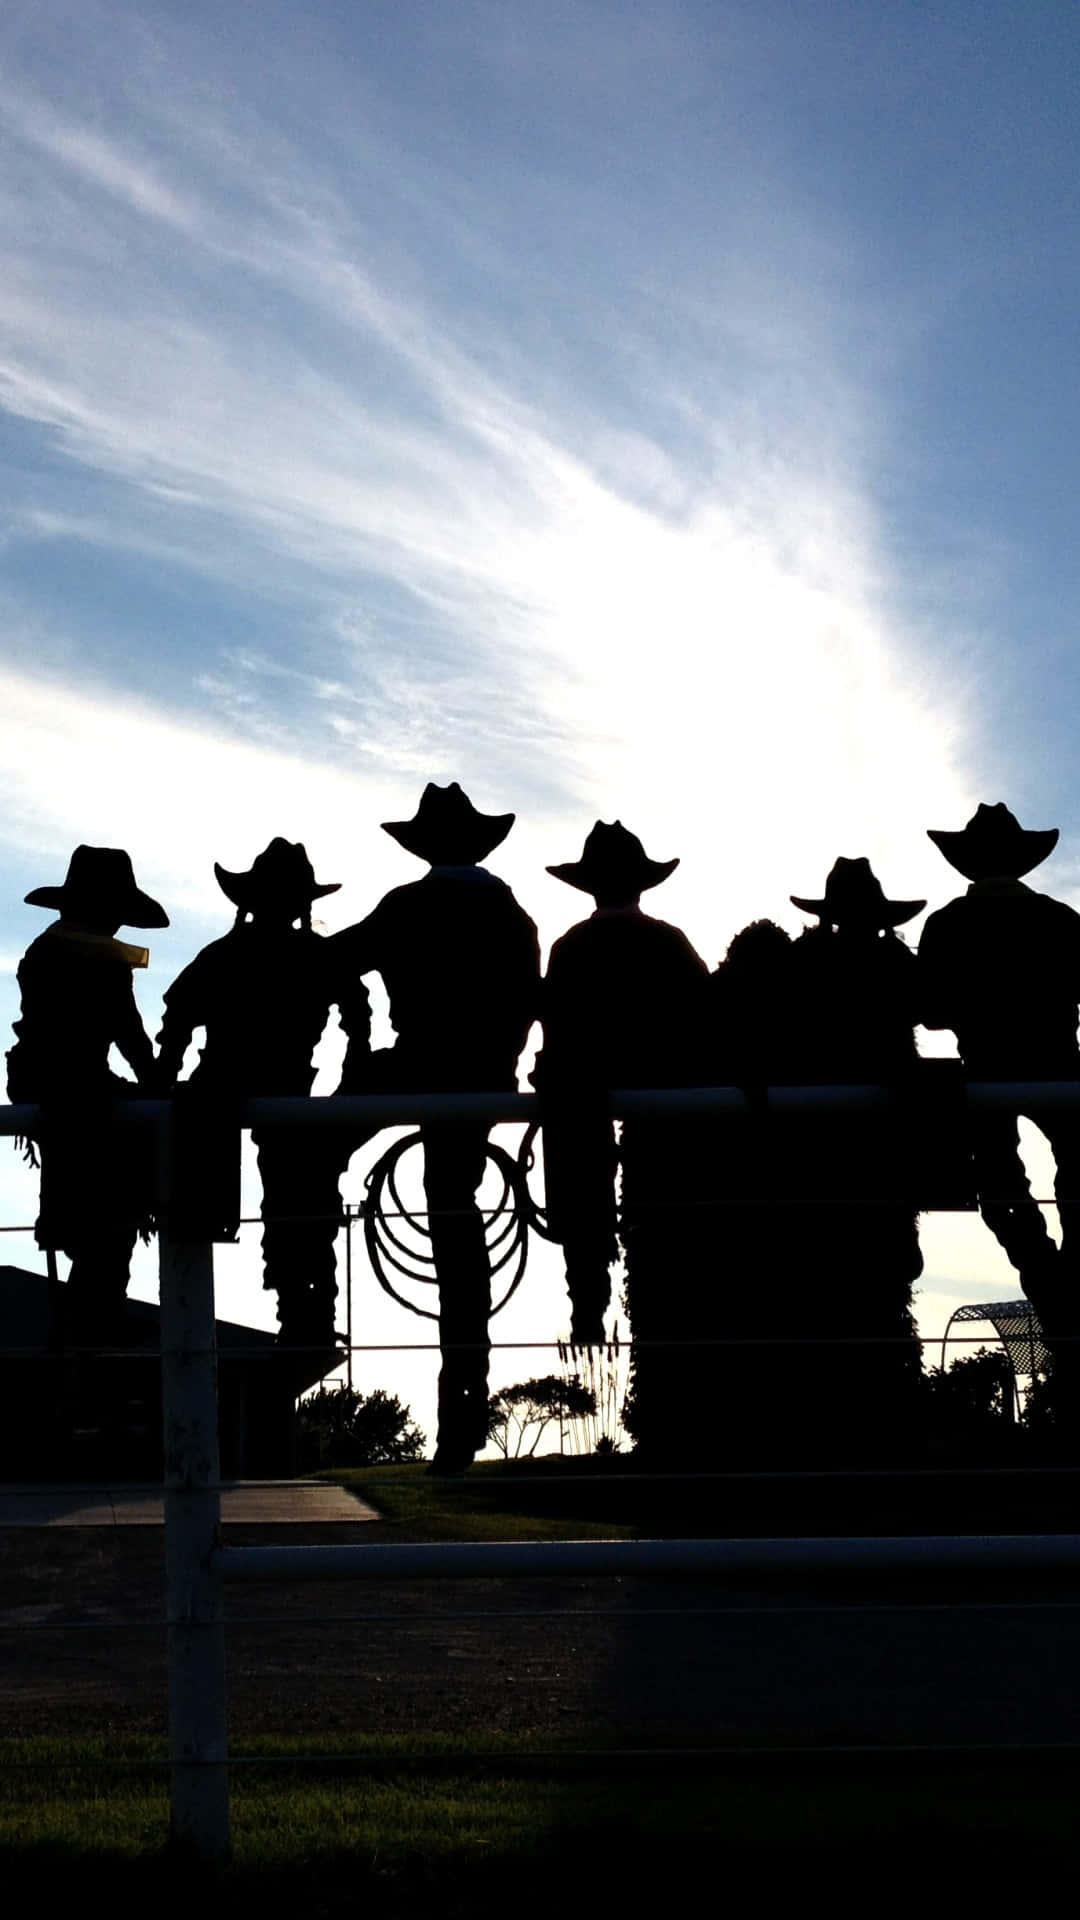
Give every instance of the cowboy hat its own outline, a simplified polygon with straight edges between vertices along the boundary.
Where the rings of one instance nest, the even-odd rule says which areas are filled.
[[[850,859],[839,857],[827,877],[824,897],[820,899],[789,896],[794,905],[834,925],[858,923],[878,930],[899,925],[915,916],[927,905],[926,900],[888,900],[866,857]]]
[[[1049,856],[1058,841],[1059,829],[1025,830],[1004,803],[990,805],[983,803],[961,831],[928,830],[928,835],[951,865],[972,881],[992,877],[1018,878],[1031,870]]]
[[[595,896],[617,894],[629,900],[664,881],[680,863],[678,857],[665,861],[656,861],[646,855],[641,840],[617,821],[609,825],[598,820],[587,836],[581,858],[576,862],[548,866],[547,871],[559,880]]]
[[[226,896],[240,909],[253,911],[261,905],[296,903],[298,908],[340,889],[340,883],[316,883],[313,868],[302,843],[290,843],[282,837],[275,837],[255,859],[248,871],[232,872],[215,862],[215,875]]]
[[[479,863],[507,836],[516,818],[515,813],[487,816],[476,808],[456,781],[443,788],[430,782],[425,788],[413,820],[382,822],[382,827],[406,850],[433,865],[469,865]]]
[[[26,903],[56,910],[72,920],[95,919],[113,920],[116,924],[144,928],[162,928],[170,924],[163,907],[136,886],[130,855],[125,850],[81,845],[72,852],[65,881],[59,886],[38,887],[25,896]]]

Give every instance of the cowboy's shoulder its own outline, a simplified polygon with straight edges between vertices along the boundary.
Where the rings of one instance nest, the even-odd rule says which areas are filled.
[[[49,928],[37,935],[24,952],[18,964],[17,971],[20,975],[24,969],[28,968],[32,971],[48,963],[59,950],[59,944],[52,936]]]
[[[592,917],[573,924],[552,943],[549,957],[548,970],[580,951],[587,951],[596,945],[603,935],[597,931],[601,924]]]
[[[235,928],[199,950],[175,978],[163,995],[166,1003],[181,997],[187,992],[229,971],[242,962],[244,952],[243,929]]]
[[[824,966],[830,966],[833,958],[836,937],[833,928],[823,921],[803,928],[792,941],[789,958],[792,977],[802,978]]]
[[[368,943],[385,926],[401,915],[403,907],[407,907],[409,897],[419,882],[404,884],[388,892],[364,918],[330,936],[327,941],[328,947],[337,954],[347,953]]]
[[[37,936],[23,954],[17,969],[19,982],[73,979],[103,983],[130,983],[131,969],[104,945],[98,946],[66,937],[55,923]]]
[[[1074,933],[1080,933],[1080,913],[1067,903],[1052,896],[1029,890],[1032,898],[1042,903],[1040,911],[1044,912],[1048,920],[1063,928],[1067,928]]]
[[[494,889],[488,896],[500,918],[518,929],[535,943],[537,939],[536,924],[519,900],[508,883],[499,876],[489,874],[487,878],[494,883]]]
[[[707,966],[684,931],[673,923],[655,916],[641,914],[637,917],[647,930],[647,936],[658,953],[672,960],[685,963],[695,971],[700,971],[704,977],[708,974]]]
[[[467,926],[474,940],[512,943],[516,949],[526,944],[530,949],[537,947],[537,931],[534,923],[506,881],[481,865],[456,868],[434,868],[413,886],[421,890],[408,910],[424,917],[446,917],[459,932]]]
[[[959,930],[969,925],[978,915],[978,908],[974,907],[970,893],[956,897],[927,915],[920,938],[920,950],[933,941],[935,937],[953,930]]]
[[[480,863],[455,866],[433,866],[426,875],[406,888],[397,889],[398,893],[419,891],[422,898],[446,897],[458,901],[468,898],[475,903],[474,910],[507,911],[527,917],[508,882]]]
[[[1080,914],[1065,902],[1018,881],[1012,881],[1006,886],[974,883],[965,893],[954,898],[927,916],[922,939],[931,931],[957,930],[994,920],[1035,924],[1080,932]]]

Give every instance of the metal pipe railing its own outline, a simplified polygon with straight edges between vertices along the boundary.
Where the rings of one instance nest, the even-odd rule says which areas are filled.
[[[492,1124],[541,1122],[544,1102],[539,1094],[497,1090],[424,1093],[414,1092],[258,1098],[240,1105],[241,1125],[309,1127],[367,1125],[377,1128],[424,1124],[435,1120],[486,1119]],[[887,1110],[898,1102],[897,1090],[887,1085],[860,1084],[775,1085],[749,1091],[735,1086],[611,1090],[608,1109],[615,1120],[639,1115],[692,1116],[734,1116],[765,1111],[783,1114]],[[1001,1110],[1016,1113],[1080,1109],[1079,1080],[974,1082],[964,1084],[965,1103],[973,1110]],[[119,1121],[159,1121],[172,1109],[170,1100],[135,1097],[117,1102],[114,1112]],[[34,1104],[0,1105],[0,1135],[34,1135],[41,1110]],[[904,1084],[904,1093],[919,1089],[918,1069]]]
[[[174,1833],[199,1859],[220,1860],[229,1846],[223,1619],[223,1580],[347,1575],[382,1579],[597,1573],[836,1573],[879,1571],[1015,1572],[1080,1571],[1080,1536],[824,1540],[476,1543],[392,1548],[225,1548],[221,1545],[212,1246],[175,1241],[169,1231],[172,1182],[172,1100],[132,1098],[115,1103],[117,1121],[155,1124],[159,1143],[159,1225],[165,1481],[167,1612],[170,1660],[170,1752]],[[498,1123],[543,1121],[540,1096],[504,1091],[382,1094],[251,1100],[239,1111],[242,1125],[380,1128],[468,1118]],[[826,1113],[887,1111],[898,1101],[887,1086],[820,1086],[734,1087],[614,1090],[608,1107],[612,1117]],[[1019,1113],[1080,1108],[1080,1081],[973,1083],[965,1088],[968,1106]],[[0,1135],[34,1136],[41,1114],[36,1105],[0,1105]],[[905,1083],[905,1093],[919,1087],[917,1072]]]
[[[787,1574],[832,1576],[871,1573],[1080,1573],[1080,1534],[1050,1535],[686,1539],[630,1541],[542,1541],[333,1546],[219,1547],[211,1554],[211,1567],[227,1581],[254,1581],[278,1577],[298,1580],[348,1577],[370,1581],[484,1578],[707,1575],[756,1576]]]

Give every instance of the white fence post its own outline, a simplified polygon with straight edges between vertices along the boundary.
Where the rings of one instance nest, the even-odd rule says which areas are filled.
[[[183,1244],[171,1239],[169,1210],[172,1164],[171,1110],[159,1120],[159,1253],[164,1455],[164,1494],[169,1722],[173,1841],[202,1861],[224,1860],[229,1854],[229,1821],[223,1605],[222,1580],[211,1559],[220,1544],[220,1482],[212,1245],[208,1243]]]

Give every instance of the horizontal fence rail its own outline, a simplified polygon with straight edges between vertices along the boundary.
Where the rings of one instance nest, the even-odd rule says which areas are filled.
[[[485,1119],[492,1123],[541,1123],[545,1106],[540,1094],[501,1091],[449,1092],[431,1093],[381,1093],[252,1099],[239,1105],[240,1125],[306,1127],[370,1125],[380,1128],[424,1124],[435,1120]],[[918,1072],[901,1089],[875,1084],[775,1085],[749,1091],[737,1086],[611,1090],[607,1109],[614,1120],[636,1116],[725,1116],[873,1111],[904,1104],[904,1095],[920,1090]],[[1080,1110],[1080,1081],[964,1081],[963,1097],[968,1108],[1014,1112]],[[117,1102],[114,1112],[121,1123],[159,1122],[172,1112],[171,1100],[134,1097]],[[0,1136],[33,1136],[39,1124],[40,1107],[27,1103],[0,1105]]]
[[[368,1580],[686,1575],[853,1574],[870,1572],[1019,1573],[1075,1573],[1080,1571],[1080,1534],[1059,1535],[705,1539],[435,1544],[216,1548],[209,1565],[227,1580],[354,1578]]]

